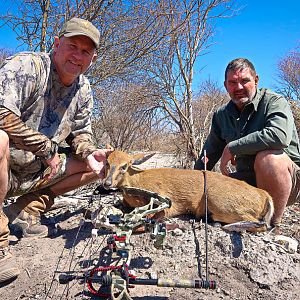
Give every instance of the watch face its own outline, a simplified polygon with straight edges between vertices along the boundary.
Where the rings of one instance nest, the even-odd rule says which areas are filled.
[[[52,141],[51,142],[51,148],[48,154],[45,158],[45,160],[48,160],[54,157],[54,156],[58,151],[58,144]]]

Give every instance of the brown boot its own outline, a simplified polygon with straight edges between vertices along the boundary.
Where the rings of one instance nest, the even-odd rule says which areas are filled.
[[[22,232],[22,236],[25,237],[40,237],[38,238],[47,237],[49,234],[48,228],[46,225],[42,225],[41,222],[41,217],[32,215],[23,210],[20,213],[12,222],[11,224],[13,229],[11,230],[17,230]]]
[[[8,251],[8,247],[4,248],[0,248],[0,283],[1,283],[17,278],[20,273],[20,271],[17,265],[15,260],[13,258],[12,254]]]
[[[17,198],[16,202],[12,204],[3,209],[13,227],[17,229],[21,230],[24,237],[44,237],[48,236],[49,232],[47,226],[41,224],[41,213],[44,213],[46,211],[53,205],[55,196],[49,189],[44,189],[39,191],[25,194]]]

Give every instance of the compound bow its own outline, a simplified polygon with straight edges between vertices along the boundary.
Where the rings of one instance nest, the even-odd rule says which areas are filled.
[[[166,224],[152,218],[147,217],[170,207],[171,201],[167,198],[155,193],[145,190],[129,187],[124,190],[128,194],[142,196],[149,200],[148,204],[144,206],[135,208],[132,212],[128,213],[123,216],[115,215],[107,215],[109,223],[116,225],[116,230],[114,234],[110,235],[107,239],[108,248],[111,252],[111,257],[112,263],[108,266],[94,268],[81,276],[75,276],[68,273],[60,273],[59,280],[60,283],[67,283],[74,279],[84,279],[91,294],[101,297],[110,298],[113,300],[131,300],[129,293],[129,289],[133,284],[138,285],[155,285],[161,287],[194,288],[216,289],[216,281],[211,281],[199,279],[192,280],[184,279],[149,279],[139,278],[129,273],[132,246],[130,240],[133,231],[144,225],[145,231],[150,232],[150,236],[154,241],[155,248],[163,248],[166,235]],[[98,229],[91,230],[94,237],[98,236]],[[100,285],[98,289],[95,288],[95,283]]]

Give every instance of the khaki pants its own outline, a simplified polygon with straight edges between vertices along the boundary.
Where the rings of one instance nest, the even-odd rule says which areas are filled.
[[[22,210],[26,211],[29,215],[38,216],[47,211],[54,203],[55,196],[49,188],[49,187],[62,179],[66,176],[66,168],[67,156],[64,154],[60,154],[61,162],[59,172],[50,180],[46,180],[42,178],[51,170],[49,168],[45,170],[40,170],[38,173],[32,174],[32,177],[28,177],[21,179],[11,171],[9,178],[9,183],[7,197],[22,195],[15,200],[16,201],[7,208],[9,212],[10,219],[15,219]],[[8,239],[9,235],[9,229],[8,225],[9,221],[7,217],[4,213],[2,207],[0,207],[0,248],[8,247],[9,241]]]
[[[0,248],[4,248],[8,247],[9,242],[8,237],[9,237],[9,233],[8,222],[9,222],[7,217],[4,213],[1,207],[0,209]]]
[[[288,201],[287,206],[289,206],[294,204],[299,201],[300,197],[300,167],[294,163],[293,164],[293,168],[291,176],[292,182],[292,188]],[[256,182],[255,173],[254,171],[248,171],[244,172],[234,172],[230,174],[230,177],[241,180],[245,181],[249,184],[253,186],[256,186]]]
[[[35,173],[29,174],[25,177],[21,177],[19,174],[15,174],[14,170],[10,170],[9,175],[9,179],[8,190],[6,198],[16,196],[22,195],[33,191],[37,191],[55,184],[61,180],[66,177],[66,165],[70,154],[62,153],[59,155],[61,163],[60,164],[59,169],[57,173],[54,177],[49,180],[44,179],[45,175],[50,174],[50,167],[40,170]]]
[[[293,165],[292,182],[292,188],[291,192],[287,205],[292,205],[299,201],[300,195],[300,167],[294,163]]]

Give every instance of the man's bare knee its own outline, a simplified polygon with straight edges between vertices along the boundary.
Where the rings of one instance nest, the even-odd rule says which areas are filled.
[[[8,145],[9,141],[9,138],[6,132],[2,130],[0,130],[0,142],[1,140],[0,147],[2,147],[4,145]]]
[[[5,131],[0,130],[0,160],[7,157],[9,148],[9,138]]]
[[[279,150],[266,150],[257,153],[256,156],[254,164],[254,168],[255,172],[265,172],[269,171],[269,172],[276,169],[290,169],[292,165],[292,161],[291,160],[283,151]]]

